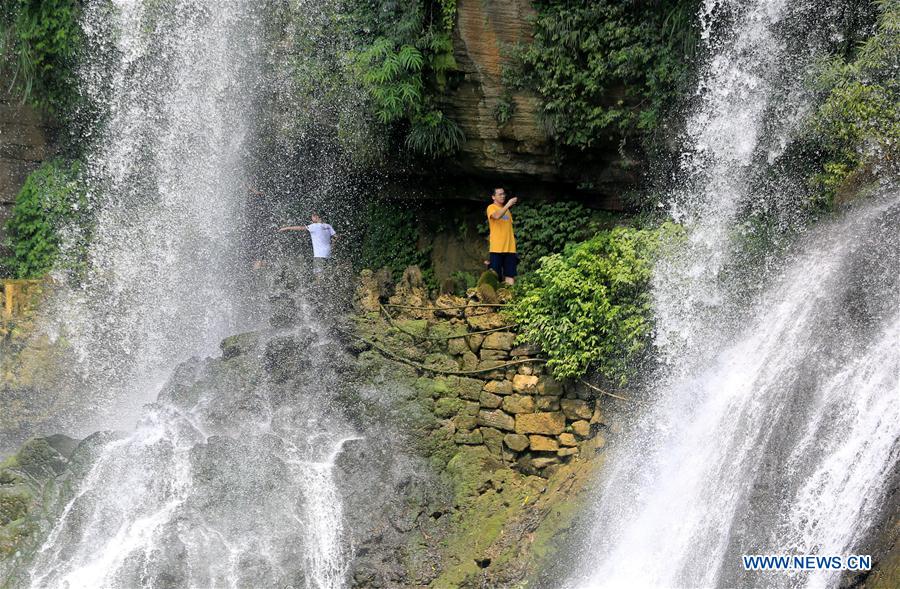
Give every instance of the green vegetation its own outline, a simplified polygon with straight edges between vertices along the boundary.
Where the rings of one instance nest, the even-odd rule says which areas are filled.
[[[81,0],[10,0],[0,10],[0,54],[3,66],[11,75],[13,88],[18,91],[25,100],[56,115],[65,114],[76,98],[75,64],[82,38],[82,33],[79,22],[81,7]]]
[[[625,384],[634,373],[649,342],[652,329],[650,299],[647,289],[654,261],[660,250],[680,234],[680,227],[668,223],[655,230],[619,227],[598,234],[588,241],[567,247],[564,253],[551,255],[541,260],[540,267],[525,280],[510,310],[511,317],[520,327],[520,338],[541,346],[548,357],[548,367],[556,378],[581,377],[591,368],[617,384]]]
[[[373,2],[356,2],[351,17],[356,35],[364,41],[352,51],[355,76],[367,93],[370,109],[381,124],[403,136],[403,144],[412,152],[435,158],[456,153],[465,139],[462,129],[438,106],[436,98],[446,89],[457,66],[454,58],[451,34],[456,16],[456,0],[438,0],[399,3],[386,0]]]
[[[515,222],[515,232],[520,259],[520,272],[524,273],[536,269],[541,258],[551,254],[562,252],[568,244],[584,241],[596,233],[604,225],[610,224],[610,215],[594,212],[576,201],[560,201],[558,202],[527,202],[517,206],[513,210]]]
[[[6,225],[8,246],[13,253],[2,262],[7,273],[17,278],[38,278],[55,267],[74,267],[80,263],[87,241],[90,223],[86,192],[79,176],[80,164],[55,160],[45,164],[28,177],[18,196],[11,216]],[[70,248],[70,255],[64,261],[60,255],[64,240]]]
[[[415,208],[409,203],[385,201],[371,201],[366,211],[364,233],[359,260],[360,266],[377,270],[386,267],[390,269],[395,280],[399,278],[407,266],[419,265],[427,282],[433,282],[433,273],[430,268],[429,250],[418,248],[420,230]]]
[[[811,124],[817,145],[826,155],[820,169],[811,179],[814,195],[819,204],[829,207],[840,188],[871,167],[880,165],[885,171],[897,169],[900,146],[900,79],[897,75],[897,61],[900,54],[900,4],[895,0],[883,0],[877,3],[880,12],[877,31],[863,43],[851,58],[835,57],[823,65],[814,83],[823,100],[812,118]]]
[[[651,131],[661,124],[663,112],[683,93],[692,72],[692,61],[698,38],[696,15],[699,4],[698,0],[664,0],[652,3],[637,2],[540,0],[535,2],[538,12],[535,22],[534,43],[523,51],[521,71],[514,76],[518,83],[536,91],[543,99],[547,125],[552,135],[563,145],[584,150],[615,137],[640,131]]]

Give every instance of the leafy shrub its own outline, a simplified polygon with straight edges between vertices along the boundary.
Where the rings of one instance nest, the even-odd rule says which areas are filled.
[[[521,84],[534,90],[542,97],[549,130],[564,145],[585,150],[615,133],[652,130],[660,124],[663,111],[686,86],[698,37],[695,16],[700,3],[696,0],[671,0],[653,3],[634,2],[541,0],[535,3],[538,9],[533,43],[522,53]]]
[[[598,234],[589,240],[566,248],[565,252],[543,258],[538,269],[525,280],[509,311],[511,317],[520,327],[520,338],[540,346],[548,356],[548,366],[555,377],[562,378],[581,377],[591,368],[613,381],[623,385],[632,376],[642,355],[648,346],[652,329],[650,296],[648,290],[654,260],[662,244],[681,234],[678,226],[668,223],[655,230],[618,227]]]
[[[817,193],[829,204],[838,188],[853,175],[859,172],[873,161],[896,167],[900,148],[900,79],[897,75],[897,57],[900,53],[900,3],[883,0],[877,4],[880,10],[878,29],[859,49],[854,59],[848,61],[840,57],[833,58],[821,68],[816,84],[823,97],[822,102],[812,118],[812,127],[820,146],[827,155],[819,172],[813,176],[812,183]]]
[[[75,62],[82,38],[80,24],[81,0],[10,0],[0,11],[0,52],[13,80],[13,84],[27,101],[52,113],[59,114],[67,110],[76,98]]]
[[[436,158],[457,152],[465,139],[462,129],[438,105],[437,97],[446,89],[449,78],[457,69],[451,35],[456,15],[456,0],[434,0],[424,3],[358,2],[352,12],[357,32],[365,41],[353,53],[355,75],[367,92],[374,115],[383,125],[403,129],[406,147],[416,153]]]
[[[90,220],[86,192],[79,178],[79,164],[56,160],[45,164],[28,177],[18,196],[10,218],[6,223],[7,245],[13,254],[4,261],[4,266],[9,274],[17,278],[38,278],[55,267],[74,267],[80,263],[87,243]],[[71,243],[71,256],[62,261],[60,254],[65,236]]]

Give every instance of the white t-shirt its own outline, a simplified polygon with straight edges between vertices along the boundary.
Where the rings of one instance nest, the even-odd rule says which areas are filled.
[[[312,223],[307,226],[312,242],[314,257],[319,258],[330,258],[331,254],[331,238],[335,235],[335,231],[331,225],[324,223]]]

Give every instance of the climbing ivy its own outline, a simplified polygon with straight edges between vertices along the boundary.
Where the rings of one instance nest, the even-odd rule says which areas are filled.
[[[689,81],[698,35],[696,24],[699,0],[663,0],[659,2],[617,2],[610,0],[537,0],[533,42],[522,54],[520,71],[511,77],[519,84],[532,89],[542,97],[548,131],[564,145],[584,150],[622,133],[652,130],[660,124],[665,109],[676,100]]]
[[[509,312],[512,320],[520,326],[520,338],[540,346],[548,358],[548,369],[558,378],[581,377],[591,368],[617,384],[625,384],[635,372],[642,356],[649,344],[652,330],[650,297],[648,287],[654,261],[662,245],[681,238],[681,228],[668,222],[656,230],[619,227],[599,233],[588,241],[568,246],[564,252],[543,258],[538,269],[523,282]]]
[[[2,262],[6,273],[17,278],[38,278],[54,268],[62,266],[72,268],[82,263],[90,227],[90,216],[85,188],[80,179],[80,164],[55,160],[45,164],[29,175],[18,196],[10,218],[6,223],[7,241],[5,245],[13,252]],[[64,237],[69,247],[68,256],[63,260],[60,255]]]
[[[398,279],[407,267],[413,265],[419,266],[428,282],[433,282],[433,272],[430,266],[430,250],[418,248],[420,232],[415,209],[408,204],[383,200],[375,200],[368,204],[364,217],[365,226],[360,250],[359,263],[361,267],[377,270],[385,267],[391,270],[394,280]]]
[[[75,64],[82,39],[80,21],[81,0],[8,0],[0,10],[0,54],[3,66],[10,78],[12,87],[27,101],[56,115],[64,114],[77,98]]]

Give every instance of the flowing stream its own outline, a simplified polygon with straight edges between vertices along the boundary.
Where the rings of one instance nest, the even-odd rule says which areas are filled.
[[[585,563],[570,584],[582,587],[836,587],[841,572],[748,572],[743,569],[741,554],[846,555],[863,548],[873,522],[880,514],[888,487],[897,480],[900,439],[900,312],[897,305],[900,268],[900,190],[887,186],[873,203],[861,204],[802,236],[788,251],[779,269],[741,280],[725,271],[740,247],[739,216],[755,203],[776,204],[783,197],[776,182],[759,186],[759,172],[788,141],[806,104],[801,91],[803,66],[816,54],[812,43],[807,53],[792,51],[789,38],[798,18],[824,18],[782,0],[757,0],[749,3],[707,2],[703,12],[708,40],[715,13],[727,6],[733,20],[731,35],[720,32],[701,80],[698,105],[689,121],[680,189],[673,195],[672,214],[690,230],[686,245],[658,264],[653,282],[659,345],[668,364],[648,392],[650,407],[614,453],[598,493],[593,532],[585,546]]]

